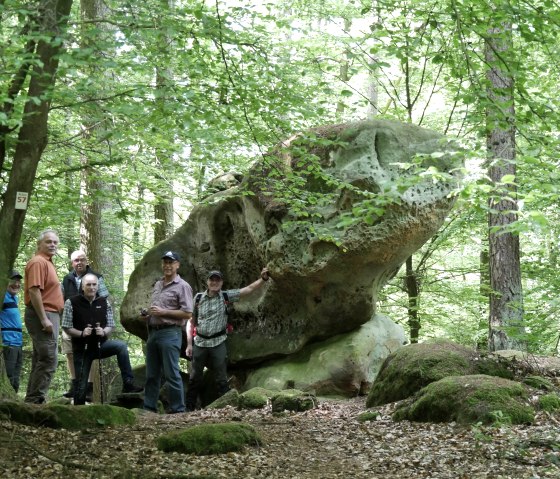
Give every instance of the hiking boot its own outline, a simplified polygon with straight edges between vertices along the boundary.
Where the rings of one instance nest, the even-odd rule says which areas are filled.
[[[87,385],[85,400],[85,401],[90,403],[93,402],[93,393],[94,387],[93,382],[88,382]]]
[[[73,398],[74,396],[75,389],[74,388],[74,384],[75,380],[72,380],[69,390],[63,394],[63,397],[68,398]]]
[[[144,388],[140,386],[136,386],[132,380],[131,380],[124,383],[123,384],[122,393],[137,393],[141,392],[145,389]]]

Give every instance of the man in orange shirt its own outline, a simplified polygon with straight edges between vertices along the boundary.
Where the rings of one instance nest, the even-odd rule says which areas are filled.
[[[57,251],[59,240],[57,233],[52,230],[45,230],[39,237],[37,241],[37,252],[25,266],[24,301],[26,307],[24,317],[25,324],[33,343],[32,366],[25,398],[25,402],[40,404],[45,402],[49,387],[57,366],[57,345],[60,321],[60,313],[64,306],[63,298],[59,280],[52,259]]]

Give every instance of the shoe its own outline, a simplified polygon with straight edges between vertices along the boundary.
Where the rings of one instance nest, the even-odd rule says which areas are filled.
[[[141,392],[145,389],[144,388],[140,386],[136,386],[133,381],[128,381],[130,382],[126,382],[123,384],[122,393],[137,393]]]
[[[74,379],[71,383],[69,390],[63,394],[63,397],[68,398],[73,398],[74,396]]]
[[[93,391],[94,387],[93,386],[93,382],[88,382],[87,385],[85,400],[85,401],[90,403],[93,402]]]
[[[195,407],[191,405],[187,405],[185,409],[185,412],[190,413],[188,412],[193,412],[195,411]]]

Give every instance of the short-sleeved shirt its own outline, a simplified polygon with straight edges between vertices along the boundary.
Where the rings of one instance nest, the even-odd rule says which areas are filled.
[[[54,312],[59,312],[64,308],[64,303],[59,280],[53,263],[50,257],[42,253],[37,253],[27,264],[25,268],[24,289],[24,301],[26,306],[32,307],[29,292],[29,288],[34,287],[38,287],[41,293],[42,301],[45,311]]]
[[[196,328],[197,334],[194,338],[195,345],[201,347],[216,347],[227,339],[226,329],[227,323],[227,310],[221,290],[216,296],[209,296],[206,290],[202,295],[197,307],[197,324]],[[229,302],[236,302],[240,300],[240,289],[225,290],[227,294]],[[201,337],[199,334],[209,337],[224,331],[221,335],[207,339]]]
[[[6,291],[3,304],[3,309],[0,313],[0,325],[2,340],[2,344],[6,346],[20,347],[23,345],[22,332],[22,322],[20,312],[18,308],[18,297]]]
[[[164,284],[164,279],[158,280],[154,286],[151,305],[170,310],[180,310],[189,313],[193,311],[193,298],[191,286],[178,275],[168,284]],[[162,316],[155,317],[151,315],[148,321],[149,326],[170,325],[174,325],[183,326],[186,321]]]

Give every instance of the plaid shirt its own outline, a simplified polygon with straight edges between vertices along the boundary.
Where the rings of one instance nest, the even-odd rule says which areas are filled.
[[[207,291],[202,294],[198,307],[194,306],[197,311],[197,332],[207,336],[211,336],[224,330],[224,334],[210,339],[204,339],[197,334],[194,339],[195,345],[201,347],[216,347],[227,339],[225,331],[227,323],[227,319],[226,306],[221,292],[215,296],[208,296]],[[240,298],[240,289],[234,289],[232,290],[226,290],[229,302],[237,302]]]
[[[65,303],[62,318],[62,328],[73,328],[73,307],[69,298]],[[112,308],[109,302],[107,300],[107,327],[115,328],[115,323],[114,321]]]

